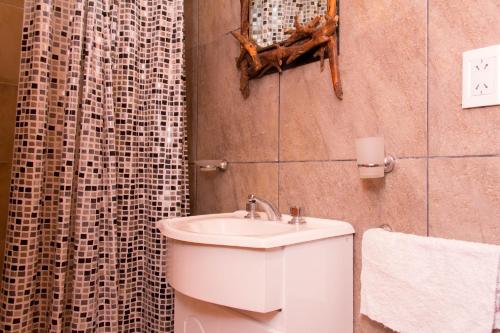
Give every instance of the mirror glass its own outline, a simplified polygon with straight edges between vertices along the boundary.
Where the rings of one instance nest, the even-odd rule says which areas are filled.
[[[250,36],[256,43],[259,47],[267,47],[283,41],[288,37],[284,32],[294,27],[294,18],[298,15],[301,23],[306,23],[318,16],[324,15],[327,11],[328,0],[250,0]]]

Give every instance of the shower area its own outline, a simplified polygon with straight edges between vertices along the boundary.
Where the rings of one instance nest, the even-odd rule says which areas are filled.
[[[4,1],[0,3],[0,32],[8,50],[0,52],[0,77],[2,109],[1,203],[3,264],[0,301],[0,331],[20,332],[171,332],[173,328],[173,295],[166,277],[166,241],[154,225],[161,218],[185,216],[189,211],[189,196],[186,129],[184,57],[184,21],[182,0],[138,0],[134,1],[102,0],[38,0]]]

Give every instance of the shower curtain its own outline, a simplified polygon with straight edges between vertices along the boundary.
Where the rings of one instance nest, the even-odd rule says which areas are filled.
[[[0,332],[173,332],[173,296],[166,277],[166,241],[155,227],[155,221],[164,218],[187,215],[188,198],[183,27],[183,0],[25,0],[24,22],[18,103],[5,262],[0,294]]]

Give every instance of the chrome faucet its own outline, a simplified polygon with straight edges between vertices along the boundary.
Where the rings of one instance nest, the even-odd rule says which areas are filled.
[[[267,215],[268,220],[277,221],[281,220],[281,215],[278,209],[269,201],[265,199],[256,196],[251,193],[248,197],[246,208],[247,212],[246,218],[258,218],[258,214],[256,212],[256,206],[259,205],[264,211]]]

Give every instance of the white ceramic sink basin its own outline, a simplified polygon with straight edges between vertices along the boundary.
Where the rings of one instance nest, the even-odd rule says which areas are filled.
[[[220,235],[249,236],[261,236],[277,234],[289,231],[290,227],[284,224],[265,221],[266,222],[259,221],[259,223],[255,223],[255,221],[244,220],[232,217],[212,217],[197,221],[198,222],[188,221],[177,223],[175,229],[194,233]]]
[[[237,211],[233,213],[207,215],[161,220],[156,224],[164,235],[172,239],[193,243],[254,248],[270,248],[283,246],[354,233],[352,226],[346,222],[313,218],[306,218],[307,223],[302,225],[291,225],[286,222],[292,218],[285,214],[279,222],[262,219],[252,220],[244,219],[246,211]],[[260,216],[266,216],[262,212]]]

